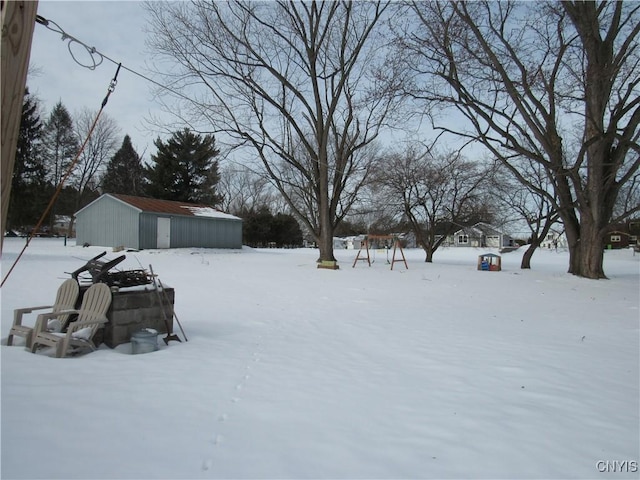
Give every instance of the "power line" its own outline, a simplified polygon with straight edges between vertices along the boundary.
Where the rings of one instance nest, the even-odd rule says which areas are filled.
[[[169,92],[190,102],[195,103],[194,100],[181,93],[146,76],[114,60],[105,54],[99,51],[94,47],[88,45],[77,38],[69,34],[53,20],[47,19],[37,14],[35,21],[50,30],[61,35],[63,41],[67,41],[67,47],[70,54],[74,61],[79,65],[90,70],[94,70],[103,63],[105,59],[111,62],[115,65],[119,65],[123,69]],[[78,60],[74,54],[71,47],[73,44],[77,44],[84,48],[88,53],[91,59],[91,63],[85,64]]]

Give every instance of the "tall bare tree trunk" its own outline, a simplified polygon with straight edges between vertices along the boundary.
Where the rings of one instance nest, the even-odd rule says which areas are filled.
[[[604,255],[602,231],[595,222],[588,218],[581,219],[580,234],[580,240],[576,262],[579,269],[579,275],[587,278],[596,279],[605,279],[603,264]]]
[[[531,238],[531,242],[523,255],[520,268],[523,269],[531,269],[531,260],[535,251],[540,247],[541,239],[534,233]]]
[[[634,184],[640,164],[638,129],[640,125],[639,66],[640,8],[632,2],[578,1],[531,3],[525,6],[512,2],[452,2],[413,2],[413,8],[420,20],[420,28],[400,38],[412,51],[408,64],[417,78],[426,77],[421,89],[413,85],[415,99],[455,106],[472,124],[475,132],[450,124],[437,126],[440,130],[480,141],[524,186],[536,187],[512,159],[525,158],[541,166],[555,191],[546,193],[538,190],[552,201],[564,223],[570,254],[569,273],[593,279],[606,278],[603,269],[602,234],[610,222],[631,217],[640,210],[640,206],[633,205],[613,216],[621,186]]]
[[[400,99],[395,93],[397,81],[392,63],[383,61],[391,53],[383,22],[391,22],[396,10],[389,8],[389,2],[249,2],[242,0],[219,2],[196,0],[192,2],[149,2],[148,7],[153,16],[154,44],[157,51],[177,64],[168,76],[174,89],[184,88],[189,99],[194,86],[203,88],[202,101],[188,105],[189,123],[217,133],[225,133],[231,148],[250,149],[261,160],[263,169],[292,211],[314,236],[320,250],[320,261],[334,262],[333,231],[358,199],[358,192],[366,182],[374,156],[365,153],[373,148],[382,127],[396,122],[393,117]]]
[[[428,263],[432,263],[433,261],[433,249],[431,248],[425,248],[426,255],[425,262]]]
[[[329,203],[328,193],[326,188],[327,182],[321,180],[320,184],[319,213],[320,219],[320,229],[318,241],[319,255],[319,261],[336,261],[333,250],[333,221]],[[321,163],[320,168],[320,174],[321,178],[327,175],[327,167]]]

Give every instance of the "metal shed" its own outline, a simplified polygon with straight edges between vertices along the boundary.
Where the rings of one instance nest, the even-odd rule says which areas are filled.
[[[191,247],[216,248],[242,248],[242,219],[220,211],[210,206],[117,194],[104,194],[76,213],[76,243],[113,247],[122,247],[138,249],[151,249]]]

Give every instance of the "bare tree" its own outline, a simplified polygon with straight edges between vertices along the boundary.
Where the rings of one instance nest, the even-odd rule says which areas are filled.
[[[149,3],[154,34],[152,48],[175,63],[175,76],[169,79],[174,89],[184,88],[194,99],[184,117],[206,122],[213,131],[225,133],[236,147],[249,147],[292,210],[313,234],[319,246],[320,260],[334,261],[332,231],[348,211],[360,184],[365,179],[370,157],[357,154],[374,141],[390,118],[396,98],[392,91],[396,81],[393,62],[384,57],[385,45],[378,29],[384,27],[383,19],[390,14],[386,2],[244,2],[197,1],[190,3]]]
[[[623,185],[620,190],[614,209],[613,214],[612,224],[618,224],[629,216],[628,212],[637,211],[637,206],[640,205],[640,171],[634,175],[632,179]],[[633,217],[637,218],[637,214]]]
[[[528,188],[535,190],[535,186],[519,167],[523,157],[537,163],[544,172],[552,188],[549,193],[541,192],[554,206],[564,224],[570,252],[569,273],[591,278],[605,278],[603,267],[603,233],[611,220],[614,206],[621,188],[633,179],[640,165],[639,126],[640,120],[640,51],[638,44],[640,29],[640,5],[635,2],[414,2],[412,10],[418,16],[413,29],[401,32],[400,41],[403,51],[410,53],[409,67],[415,80],[408,90],[414,98],[425,100],[437,128],[481,143]],[[436,106],[450,105],[468,121],[468,129],[438,116]],[[621,214],[626,217],[640,210],[637,203]]]
[[[228,165],[221,172],[220,180],[218,184],[219,191],[222,196],[222,206],[223,210],[238,216],[256,211],[262,206],[267,205],[272,205],[274,198],[274,192],[268,180],[265,176],[254,171],[247,167],[240,165]]]
[[[432,262],[434,253],[447,237],[462,225],[479,220],[482,215],[486,213],[486,188],[490,181],[491,173],[489,169],[466,159],[458,152],[435,154],[429,151],[421,152],[413,146],[403,153],[390,155],[386,162],[381,163],[375,177],[377,186],[384,197],[395,200],[399,210],[408,221],[417,243],[424,249],[426,255],[425,262]]]
[[[533,255],[555,225],[561,220],[553,202],[548,201],[548,197],[553,195],[553,191],[550,185],[546,174],[540,165],[529,160],[523,160],[523,165],[519,167],[530,183],[536,186],[535,190],[527,188],[506,172],[497,172],[492,183],[491,190],[496,202],[502,202],[506,208],[514,212],[520,221],[525,223],[529,229],[530,243],[521,260],[521,269],[530,269]],[[540,191],[545,191],[548,195],[540,195]]]
[[[402,214],[402,209],[399,200],[390,195],[389,191],[380,187],[380,183],[377,181],[378,173],[386,159],[385,155],[382,155],[379,165],[375,168],[370,180],[359,195],[358,201],[350,211],[349,215],[345,219],[350,229],[349,235],[362,234],[387,235],[395,232],[406,231],[407,226]]]
[[[95,120],[96,113],[86,108],[75,115],[74,127],[76,137],[82,142],[86,141],[85,147],[81,154],[70,178],[70,183],[76,192],[74,212],[81,208],[87,189],[94,187],[99,183],[99,177],[111,156],[115,153],[118,145],[118,137],[120,129],[112,118],[103,112],[92,131],[91,128]],[[68,235],[72,234],[74,221],[73,216],[68,228]]]

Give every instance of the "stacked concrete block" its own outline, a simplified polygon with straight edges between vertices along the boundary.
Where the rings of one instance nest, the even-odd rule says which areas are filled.
[[[129,289],[122,289],[112,293],[113,297],[111,306],[107,314],[109,321],[102,330],[96,336],[96,343],[104,343],[111,348],[131,341],[132,334],[146,328],[154,329],[159,333],[173,333],[173,306],[175,302],[175,293],[173,288],[165,288],[164,293],[160,290],[160,300],[156,292],[150,287],[136,287]]]

